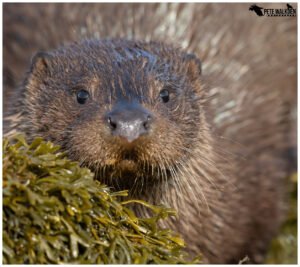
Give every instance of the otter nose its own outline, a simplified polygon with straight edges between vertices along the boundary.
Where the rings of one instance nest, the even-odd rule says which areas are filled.
[[[106,114],[105,118],[109,127],[111,131],[114,136],[119,136],[125,138],[128,142],[132,142],[137,139],[142,135],[148,134],[148,131],[153,120],[153,115],[147,110],[137,104],[128,103],[128,104],[119,105],[115,107],[109,112]]]

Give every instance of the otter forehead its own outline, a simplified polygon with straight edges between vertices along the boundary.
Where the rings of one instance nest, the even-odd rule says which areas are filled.
[[[118,99],[129,98],[140,99],[149,94],[153,87],[159,88],[163,86],[167,86],[172,87],[175,91],[182,87],[185,79],[181,64],[176,61],[175,50],[162,44],[156,43],[147,43],[131,41],[117,40],[112,41],[108,40],[84,40],[83,42],[64,47],[54,52],[57,59],[57,75],[64,75],[63,81],[70,83],[74,86],[88,86],[93,90],[100,90],[101,93],[108,94]]]
[[[142,61],[146,62],[146,66],[145,64],[144,67],[152,68],[158,61],[158,57],[152,53],[144,49],[136,47],[131,47],[115,46],[113,50],[109,49],[108,53],[109,53],[113,56],[113,60],[118,63],[123,63],[127,64],[128,62],[137,61]],[[160,61],[161,63],[161,58]]]
[[[102,69],[107,67],[110,71],[112,67],[122,66],[122,68],[128,69],[138,65],[139,67],[147,70],[166,71],[172,66],[172,71],[176,70],[175,65],[178,65],[179,51],[159,43],[149,43],[121,40],[109,41],[111,40],[104,40],[104,41],[92,39],[93,40],[85,40],[80,43],[74,43],[69,46],[65,46],[53,52],[60,58],[63,57],[70,63],[80,63],[86,65],[93,65]]]

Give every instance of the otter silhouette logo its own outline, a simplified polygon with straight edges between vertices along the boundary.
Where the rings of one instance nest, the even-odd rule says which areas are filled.
[[[264,15],[261,10],[264,8],[262,7],[260,7],[254,4],[255,5],[251,5],[249,9],[250,11],[254,11],[258,16],[264,16]]]

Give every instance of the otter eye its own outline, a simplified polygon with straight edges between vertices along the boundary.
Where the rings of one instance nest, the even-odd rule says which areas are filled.
[[[80,90],[77,94],[77,102],[80,104],[84,104],[86,102],[90,95],[89,94],[86,90]]]
[[[160,96],[164,103],[167,103],[169,100],[169,91],[166,89],[164,89],[160,91]]]

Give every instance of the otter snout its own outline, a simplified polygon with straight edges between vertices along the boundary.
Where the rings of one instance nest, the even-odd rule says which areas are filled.
[[[117,136],[122,137],[128,141],[128,142],[132,142],[138,138],[143,135],[148,135],[150,127],[154,119],[154,117],[152,113],[137,103],[126,102],[121,104],[116,105],[113,109],[106,114],[104,118],[107,124],[110,129],[113,136]]]

